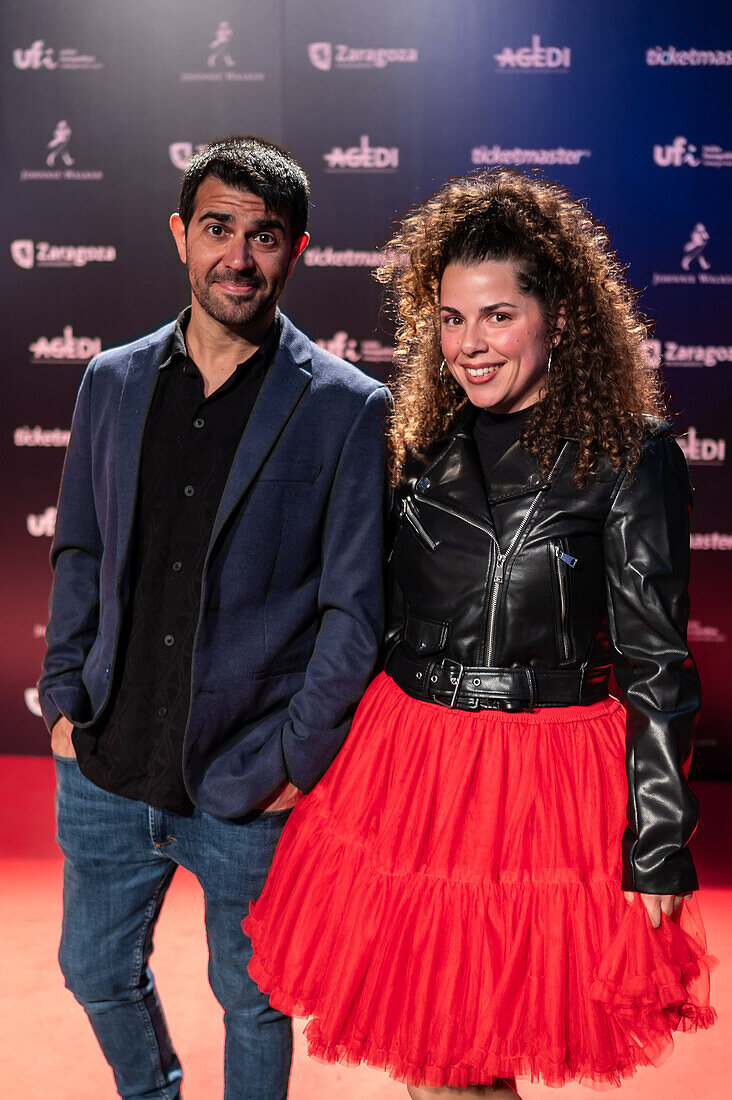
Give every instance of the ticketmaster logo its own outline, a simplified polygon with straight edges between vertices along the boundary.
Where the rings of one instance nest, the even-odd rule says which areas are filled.
[[[303,256],[303,260],[306,266],[317,267],[363,267],[374,268],[379,266],[384,262],[385,254],[380,251],[359,251],[351,249],[337,250],[329,246],[324,248],[312,247],[306,250]]]
[[[496,144],[490,147],[483,145],[475,147],[471,150],[471,162],[475,165],[513,165],[536,164],[561,165],[575,165],[591,156],[591,151],[587,149],[572,149],[561,147],[550,149],[529,149],[517,147],[509,148],[503,148]]]
[[[109,245],[53,245],[43,241],[36,244],[31,239],[19,239],[10,243],[11,258],[16,265],[27,270],[31,269],[35,266],[42,267],[82,267],[91,262],[113,262],[117,259],[116,247]]]
[[[678,50],[672,45],[665,48],[658,46],[646,50],[646,65],[651,66],[659,66],[666,67],[670,66],[689,67],[707,66],[711,67],[720,66],[732,66],[732,50],[700,50],[693,48]]]
[[[396,171],[399,166],[399,147],[375,147],[370,145],[370,138],[366,135],[361,135],[359,145],[345,148],[341,147],[334,147],[330,152],[322,154],[327,166],[325,172],[379,172],[383,173]]]
[[[311,64],[320,71],[330,71],[333,67],[342,69],[365,68],[384,69],[388,64],[401,63],[414,63],[418,61],[418,50],[414,48],[354,48],[344,44],[333,45],[327,41],[308,44],[308,54]]]
[[[715,532],[708,533],[692,533],[690,537],[690,546],[692,550],[715,550],[728,551],[732,550],[732,534]]]
[[[15,428],[13,435],[13,439],[15,447],[67,447],[70,437],[70,430],[57,428],[44,429],[37,425],[32,428],[26,426]]]

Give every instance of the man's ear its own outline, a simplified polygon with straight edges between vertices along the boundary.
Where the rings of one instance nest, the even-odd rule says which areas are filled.
[[[297,261],[308,245],[310,240],[310,235],[306,232],[294,243],[291,253],[287,273],[287,279],[291,276],[294,270]]]
[[[185,264],[187,259],[186,238],[186,228],[179,214],[176,212],[171,215],[169,221],[169,225],[176,244],[177,249],[181,262]]]

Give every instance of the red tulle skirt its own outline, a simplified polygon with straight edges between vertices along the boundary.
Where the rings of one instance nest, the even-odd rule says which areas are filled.
[[[709,1006],[709,958],[696,900],[687,902],[655,931],[639,898],[629,907],[620,888],[620,857],[627,793],[624,765],[625,714],[618,701],[527,713],[457,711],[411,699],[382,673],[367,690],[342,751],[321,783],[295,807],[280,842],[265,889],[243,925],[255,948],[249,973],[284,1013],[311,1017],[306,1029],[310,1054],[327,1061],[367,1062],[413,1084],[461,1087],[524,1074],[554,1087],[575,1079],[600,1086],[617,1084],[639,1066],[659,1062],[672,1046],[672,1032],[710,1026],[716,1016]]]

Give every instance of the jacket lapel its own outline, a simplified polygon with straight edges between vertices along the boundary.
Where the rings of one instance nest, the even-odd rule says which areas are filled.
[[[174,328],[175,321],[157,332],[148,344],[131,354],[126,373],[118,410],[116,449],[116,472],[118,515],[117,560],[121,568],[125,558],[132,525],[145,420],[157,378],[157,369]]]
[[[484,485],[483,473],[477,448],[471,432],[459,431],[452,439],[449,446],[427,470],[417,483],[417,491],[438,503],[459,511],[487,526],[493,528]]]
[[[312,379],[309,367],[311,357],[309,343],[283,314],[279,349],[265,379],[235,455],[212,532],[211,545],[221,532],[231,514],[247,491],[256,475],[272,450]]]
[[[537,458],[523,449],[517,440],[501,457],[488,473],[486,489],[489,504],[511,499],[527,494],[535,493],[548,485],[547,480],[541,472]]]

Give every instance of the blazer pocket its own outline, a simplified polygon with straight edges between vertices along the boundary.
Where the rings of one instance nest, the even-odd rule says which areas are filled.
[[[312,484],[316,481],[322,469],[322,463],[300,463],[273,461],[265,464],[258,478],[259,482],[276,482]]]
[[[252,676],[252,680],[256,682],[269,679],[291,675],[304,675],[312,655],[313,645],[305,649],[301,649],[297,651],[275,654],[273,658],[259,669]]]

